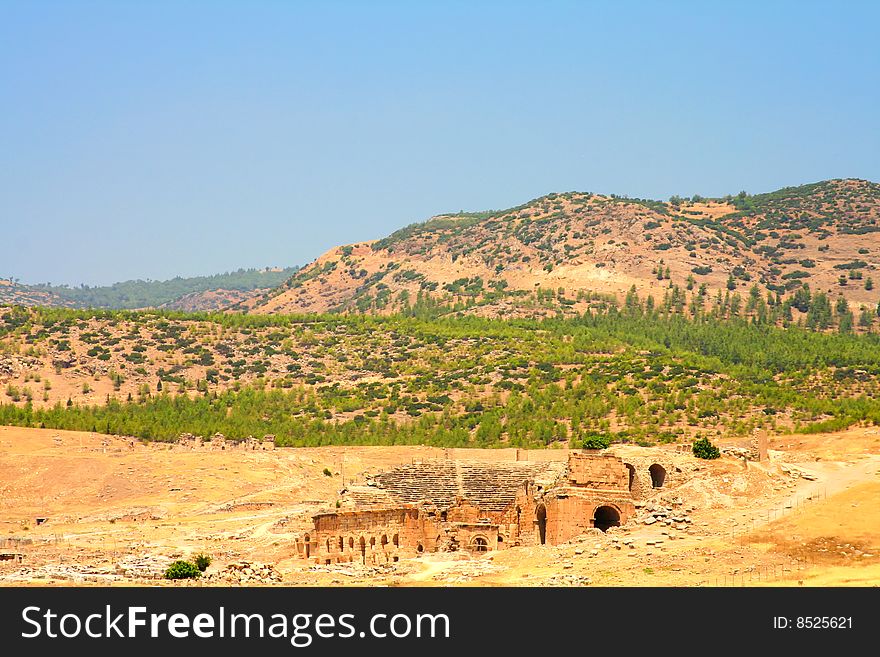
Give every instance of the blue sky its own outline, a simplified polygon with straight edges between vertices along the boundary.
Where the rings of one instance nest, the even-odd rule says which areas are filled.
[[[0,0],[0,277],[15,276],[25,282],[88,283],[215,273],[240,267],[305,264],[333,245],[381,237],[398,228],[441,212],[509,207],[552,191],[578,190],[656,198],[762,191],[834,177],[880,178],[880,3],[874,2],[370,2],[12,2]]]

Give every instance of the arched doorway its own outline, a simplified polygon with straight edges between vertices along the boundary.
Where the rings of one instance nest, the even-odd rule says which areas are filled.
[[[594,515],[594,527],[599,529],[604,532],[609,528],[613,526],[620,526],[620,515],[617,509],[611,506],[601,506],[596,508]]]
[[[661,488],[665,481],[666,471],[660,464],[654,464],[650,466],[649,471],[651,476],[653,488]]]
[[[536,507],[536,518],[540,544],[543,545],[546,543],[546,536],[547,514],[545,505],[542,503]]]
[[[361,536],[359,541],[359,545],[362,559],[362,563],[366,564],[365,563],[366,545],[365,537]]]
[[[304,536],[305,550],[305,555],[307,559],[310,557],[311,545],[310,540],[310,536],[311,535],[307,534]]]
[[[478,536],[473,539],[472,543],[472,547],[473,551],[478,552],[488,552],[488,540],[482,536]]]
[[[636,472],[634,466],[630,464],[625,463],[628,473],[628,490],[632,491]]]

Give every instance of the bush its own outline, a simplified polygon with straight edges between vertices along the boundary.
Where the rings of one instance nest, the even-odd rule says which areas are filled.
[[[693,441],[692,450],[695,457],[703,459],[715,459],[720,457],[720,451],[709,439],[704,437]]]
[[[605,449],[609,447],[612,439],[606,434],[591,433],[586,435],[583,440],[582,445],[583,449],[592,449],[596,450],[601,449]]]
[[[192,563],[197,567],[200,572],[204,572],[211,563],[213,559],[208,555],[203,553],[199,553],[193,557]]]
[[[201,576],[201,571],[196,565],[188,561],[178,560],[171,564],[164,574],[165,579],[169,579],[173,580],[178,579],[194,579]]]
[[[326,468],[326,466],[323,470],[323,474],[328,477],[332,477],[332,473],[329,468]]]

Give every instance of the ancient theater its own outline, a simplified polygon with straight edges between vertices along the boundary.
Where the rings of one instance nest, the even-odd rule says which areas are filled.
[[[297,554],[318,564],[353,562],[378,565],[427,552],[464,551],[483,553],[518,546],[557,545],[593,528],[604,531],[624,523],[634,513],[633,496],[640,489],[636,466],[615,455],[584,450],[569,452],[565,461],[530,461],[486,462],[446,459],[415,462],[373,475],[361,484],[348,486],[341,494],[337,508],[313,515],[313,529],[297,539]],[[645,477],[657,484],[657,470],[646,470]]]

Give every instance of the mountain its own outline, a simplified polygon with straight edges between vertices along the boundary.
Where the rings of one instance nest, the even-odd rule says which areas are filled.
[[[77,287],[42,285],[27,285],[9,280],[0,280],[0,305],[15,305],[82,308],[132,309],[154,307],[192,311],[208,311],[224,309],[234,304],[246,304],[252,299],[285,281],[297,271],[296,267],[287,268],[243,269],[216,275],[185,278],[179,277],[163,281],[130,280],[107,286],[83,286]]]
[[[485,316],[513,316],[579,313],[596,304],[621,303],[633,286],[642,302],[651,296],[658,305],[677,293],[682,300],[701,291],[700,300],[716,299],[718,294],[789,298],[806,283],[813,293],[822,291],[834,299],[843,296],[851,308],[876,307],[879,293],[873,287],[880,258],[880,185],[865,180],[836,179],[754,195],[743,193],[723,198],[672,198],[667,202],[576,192],[547,195],[508,210],[440,215],[402,229],[383,239],[335,247],[296,273],[280,287],[260,297],[249,311],[255,313],[357,312],[384,313],[428,305]]]

